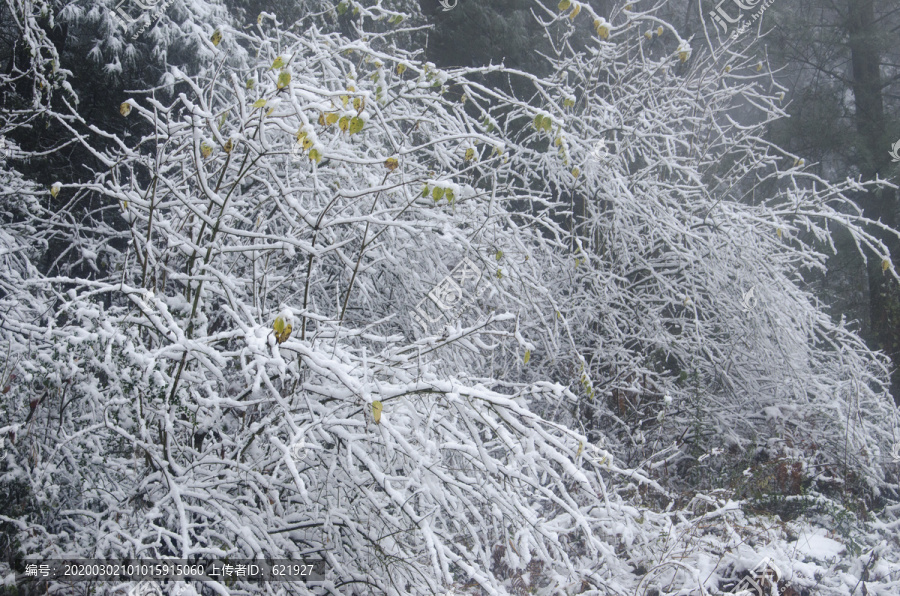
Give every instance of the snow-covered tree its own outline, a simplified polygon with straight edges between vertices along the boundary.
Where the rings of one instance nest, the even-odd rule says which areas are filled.
[[[567,344],[550,345],[547,357],[555,378],[582,374],[582,395],[596,436],[617,434],[622,446],[615,451],[636,465],[678,438],[681,452],[668,461],[695,484],[702,472],[689,469],[710,449],[729,449],[735,468],[762,457],[804,458],[803,478],[822,475],[837,483],[851,482],[856,490],[896,492],[895,477],[884,477],[889,449],[898,436],[897,411],[884,389],[888,361],[869,350],[844,321],[835,322],[807,286],[811,276],[824,269],[835,229],[847,230],[859,247],[884,258],[883,275],[895,276],[881,233],[897,233],[863,217],[847,196],[863,187],[852,179],[835,186],[806,171],[802,156],[791,155],[763,140],[766,123],[784,115],[779,103],[783,95],[762,62],[731,40],[691,44],[651,12],[618,10],[605,17],[575,3],[561,12],[548,9],[541,15],[558,50],[553,79],[534,83],[546,110],[529,139],[539,152],[515,154],[518,186],[570,200],[570,250],[541,268],[551,276],[561,326],[578,348],[574,360]],[[578,19],[592,19],[598,41],[583,51],[574,50]],[[553,34],[556,23],[574,15],[573,24]],[[722,471],[713,461],[705,475]]]
[[[330,15],[314,16],[286,28],[265,13],[253,28],[198,26],[187,34],[202,50],[190,72],[171,66],[164,87],[137,91],[116,109],[129,124],[123,136],[59,115],[58,122],[103,167],[92,180],[55,185],[53,195],[90,210],[22,213],[36,240],[65,233],[67,250],[46,277],[18,262],[2,342],[10,390],[0,395],[9,442],[0,464],[0,486],[21,496],[24,513],[0,520],[17,528],[17,550],[39,558],[265,557],[317,561],[327,593],[431,594],[459,591],[630,594],[644,574],[671,560],[688,561],[666,571],[669,594],[717,584],[716,565],[744,566],[743,540],[755,532],[733,500],[687,492],[693,458],[718,446],[744,450],[755,440],[776,454],[801,459],[804,478],[818,465],[847,482],[851,466],[874,495],[889,485],[883,458],[898,416],[883,392],[884,362],[842,324],[835,324],[804,286],[803,268],[821,268],[833,225],[845,227],[861,245],[885,253],[841,194],[856,184],[835,187],[804,173],[801,161],[761,141],[758,125],[737,124],[728,111],[745,104],[758,108],[761,123],[779,115],[777,92],[761,86],[763,70],[729,46],[694,48],[651,12],[594,13],[590,6],[565,2],[535,11],[558,50],[549,79],[498,66],[441,70],[393,42],[409,16],[384,5],[342,2],[334,12],[355,14],[356,39],[329,32]],[[534,97],[523,101],[483,82],[500,75],[534,86]],[[596,35],[579,51],[568,26],[591,22]],[[258,593],[258,584],[205,584],[219,594]],[[703,533],[710,518],[734,524],[724,538]],[[303,584],[263,587],[271,593],[305,593]],[[668,463],[678,478],[662,478]]]

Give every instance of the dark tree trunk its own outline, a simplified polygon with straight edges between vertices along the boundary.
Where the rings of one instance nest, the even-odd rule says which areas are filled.
[[[852,79],[856,113],[856,127],[859,138],[859,168],[864,179],[869,180],[884,172],[889,164],[890,141],[885,135],[885,118],[883,100],[883,84],[880,71],[881,58],[878,46],[873,0],[847,0],[849,45],[851,51]],[[871,324],[869,342],[873,348],[880,349],[889,355],[893,364],[891,379],[891,393],[900,404],[900,288],[889,272],[883,271],[881,259],[871,257],[868,269],[869,287],[869,304]],[[867,217],[878,220],[896,229],[896,193],[888,188],[862,195],[859,202]],[[889,247],[894,265],[900,263],[900,244],[894,236],[883,236],[882,240]]]

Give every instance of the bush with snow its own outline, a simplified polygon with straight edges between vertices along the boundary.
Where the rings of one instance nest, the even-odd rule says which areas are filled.
[[[0,398],[15,439],[0,463],[0,484],[19,508],[15,518],[0,510],[0,521],[16,529],[17,551],[39,558],[271,557],[320,562],[330,593],[430,594],[458,591],[625,594],[650,572],[680,594],[752,566],[763,551],[785,557],[811,526],[767,527],[741,510],[748,495],[716,491],[712,471],[734,471],[716,458],[756,446],[803,464],[781,469],[787,484],[825,470],[832,480],[866,488],[867,497],[895,498],[884,456],[897,429],[897,413],[884,392],[885,363],[842,324],[835,324],[803,285],[805,269],[823,268],[833,226],[846,228],[860,245],[884,254],[844,195],[855,183],[835,187],[806,174],[798,160],[761,141],[758,127],[781,112],[761,73],[741,74],[752,61],[723,49],[688,51],[673,29],[652,46],[644,33],[654,14],[616,10],[602,17],[588,7],[539,10],[559,53],[550,79],[504,71],[531,81],[536,95],[527,102],[473,80],[504,68],[441,70],[391,42],[398,14],[379,5],[359,8],[383,28],[354,40],[329,32],[318,16],[286,31],[266,17],[250,31],[219,25],[220,40],[203,30],[197,72],[170,68],[170,89],[134,93],[121,113],[145,133],[125,140],[66,120],[74,138],[106,168],[89,181],[65,180],[60,189],[101,205],[75,220],[71,212],[21,214],[36,239],[64,235],[74,256],[43,276],[26,261],[11,265],[1,346],[16,380]],[[452,297],[468,307],[423,328],[411,313],[464,260],[480,267],[478,294]],[[868,557],[897,558],[890,546],[848,528],[849,539],[870,549],[845,556],[858,576]],[[830,564],[820,540],[793,577],[796,585],[812,585],[813,572]],[[569,24],[596,18],[598,36],[577,51]],[[759,110],[758,126],[738,125],[727,111],[743,102]],[[812,494],[810,512],[834,516],[840,505]],[[218,593],[253,594],[257,586],[207,584]],[[304,585],[284,584],[270,591],[305,594]],[[227,59],[238,46],[249,63]],[[748,460],[750,478],[762,468]]]

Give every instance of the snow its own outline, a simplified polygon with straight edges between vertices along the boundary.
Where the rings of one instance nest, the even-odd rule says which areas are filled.
[[[827,530],[823,529],[804,536],[797,540],[794,544],[797,553],[824,563],[836,562],[846,550],[844,546],[839,542],[826,536]]]

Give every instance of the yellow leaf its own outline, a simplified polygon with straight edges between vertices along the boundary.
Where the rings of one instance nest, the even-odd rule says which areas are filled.
[[[205,142],[202,142],[200,146],[200,151],[203,158],[207,158],[211,156],[212,150],[212,146]]]
[[[689,52],[685,50],[683,50],[678,53],[679,58],[681,62],[686,62],[689,56]]]
[[[257,100],[252,104],[253,109],[254,108],[261,108],[265,106],[267,102],[267,100],[262,98]]]
[[[559,5],[558,3],[558,8],[560,11],[564,11],[568,9],[571,5],[571,1],[569,0],[560,0]]]
[[[578,449],[576,454],[576,458],[582,454],[584,446],[582,441],[579,441],[579,444]]]
[[[340,98],[342,102],[343,107],[347,107],[349,100],[349,96],[345,95],[341,95]]]
[[[406,65],[402,64],[403,63],[398,63],[396,68],[398,75],[402,75],[407,69]]]
[[[496,277],[499,279],[503,279],[501,278],[503,277],[501,269],[498,269],[496,273]]]
[[[232,139],[229,138],[224,145],[223,148],[226,153],[230,154],[234,147],[234,143]]]
[[[273,329],[276,335],[283,333],[284,328],[286,323],[284,318],[280,316],[277,316],[273,323]]]
[[[561,146],[562,142],[562,138],[561,137],[557,137],[554,142],[554,145],[558,147]]]
[[[889,260],[885,259],[882,262],[882,271],[884,272],[888,271],[891,267],[891,263]]]
[[[657,29],[657,34],[658,36],[662,36],[664,31],[664,28],[661,26],[660,25]]]
[[[576,178],[580,175],[580,171],[579,168],[575,167],[577,168],[573,168],[571,174],[572,172],[573,177],[577,177]]]
[[[275,333],[276,340],[278,344],[284,343],[288,339],[291,334],[292,330],[292,326],[290,323],[286,323],[285,321],[279,317],[276,322],[281,319],[281,330],[276,330]]]
[[[350,119],[348,116],[344,116],[339,119],[338,124],[341,131],[345,132],[349,129]]]
[[[594,22],[594,26],[597,33],[602,39],[608,39],[610,31],[609,27],[604,19],[596,19]]]
[[[762,70],[763,66],[763,65],[760,61],[757,65],[756,70],[758,72]]]
[[[444,197],[447,199],[448,203],[452,204],[455,198],[453,189],[451,188],[447,188],[444,193]]]
[[[302,144],[304,150],[310,150],[314,143],[312,139],[308,137],[307,137],[303,139]]]
[[[53,198],[55,198],[58,194],[61,188],[61,185],[58,181],[51,186],[50,192]]]
[[[277,88],[281,89],[285,87],[290,83],[291,79],[291,75],[288,71],[284,71],[279,74],[277,81]]]
[[[729,73],[731,71],[732,67],[730,65],[726,65],[725,70],[726,73]]]
[[[245,87],[248,89],[253,89],[255,85],[255,81],[253,78],[249,78],[246,82]]]
[[[391,157],[386,160],[384,164],[387,169],[392,172],[398,168],[400,162],[395,158]]]
[[[305,138],[306,138],[308,133],[301,128],[298,132],[296,136],[298,143],[302,143]]]
[[[376,400],[372,402],[372,412],[373,418],[376,424],[380,423],[381,416],[383,409],[383,405],[381,401]]]
[[[279,69],[283,67],[284,66],[284,62],[281,56],[277,56],[270,68],[271,69]]]
[[[782,239],[783,235],[782,229],[780,228],[778,228],[776,232],[778,238],[781,239]]]
[[[266,117],[271,116],[274,111],[275,108],[273,107],[266,112]]]
[[[531,355],[531,351],[530,350],[526,350],[524,355],[523,362],[523,363],[527,365],[530,360]]]
[[[353,103],[354,109],[358,110],[357,111],[357,112],[361,112],[364,107],[364,102],[363,98],[359,97],[355,98],[354,97]]]
[[[465,152],[465,160],[468,161],[472,161],[475,157],[475,152],[474,148],[468,148]]]
[[[435,202],[439,201],[443,196],[444,194],[444,189],[439,187],[435,187],[432,192],[432,196]]]
[[[496,260],[498,261],[502,258],[504,253],[503,254],[502,250],[497,250],[496,254],[495,255]]]
[[[330,126],[331,125],[335,124],[338,120],[339,116],[335,113],[330,113],[326,115],[325,120],[326,124]]]
[[[316,149],[311,149],[309,153],[309,159],[318,163],[321,161],[322,157],[318,150]]]
[[[648,31],[644,34],[647,39],[652,39],[652,32],[650,31]]]
[[[132,106],[127,102],[123,102],[120,106],[119,110],[121,115],[127,117],[130,113],[132,109]]]
[[[348,129],[349,134],[354,134],[360,132],[363,128],[364,122],[361,118],[357,117],[353,117],[350,121]]]
[[[580,4],[576,4],[572,12],[569,16],[569,19],[573,21],[580,12],[581,10],[581,6]]]
[[[217,30],[212,34],[211,39],[211,43],[212,41],[213,45],[217,47],[222,40],[223,37],[221,31]]]

